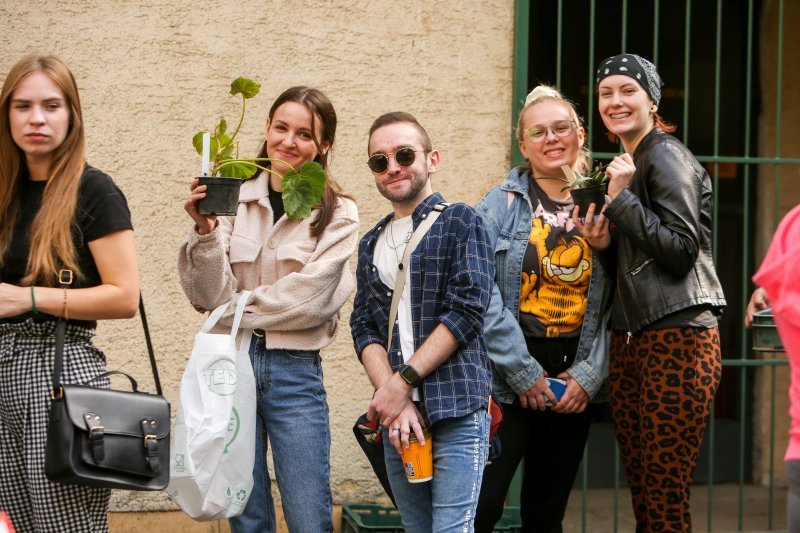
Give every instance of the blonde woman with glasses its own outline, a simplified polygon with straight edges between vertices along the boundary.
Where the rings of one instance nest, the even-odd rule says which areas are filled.
[[[563,164],[584,173],[591,161],[585,145],[585,132],[573,105],[552,87],[538,86],[529,94],[517,125],[518,145],[528,164],[511,170],[501,184],[490,191],[476,207],[489,232],[494,251],[496,281],[485,325],[486,342],[493,365],[494,392],[504,408],[504,418],[498,431],[502,446],[500,456],[485,468],[476,521],[477,532],[491,532],[502,514],[505,495],[519,463],[524,458],[521,504],[522,528],[526,531],[559,532],[571,489],[582,456],[592,418],[590,401],[597,398],[608,372],[606,320],[610,290],[602,268],[572,220],[574,206],[564,182]],[[559,400],[546,378],[556,378],[565,389]]]

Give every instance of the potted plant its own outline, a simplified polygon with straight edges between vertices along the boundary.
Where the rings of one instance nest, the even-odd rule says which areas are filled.
[[[201,214],[210,215],[235,215],[238,204],[239,192],[242,180],[254,177],[258,169],[277,174],[265,164],[274,160],[269,158],[240,158],[238,143],[235,139],[243,123],[247,100],[257,96],[261,85],[245,77],[238,77],[231,84],[230,95],[242,95],[242,108],[238,123],[233,133],[228,134],[226,120],[222,117],[212,131],[202,131],[195,134],[192,141],[195,148],[202,157],[202,174],[199,178],[200,184],[207,186],[206,197],[198,202],[198,209]],[[286,216],[296,219],[301,219],[311,215],[311,208],[320,202],[325,189],[326,176],[321,164],[312,161],[306,163],[299,169],[290,168],[282,177],[282,195]]]
[[[605,173],[605,167],[598,164],[592,172],[588,175],[584,176],[577,172],[567,165],[562,165],[561,169],[565,175],[568,185],[563,189],[570,189],[571,196],[575,205],[579,206],[579,217],[585,217],[590,204],[595,203],[595,213],[598,214],[605,202],[605,197],[607,189],[608,177]]]

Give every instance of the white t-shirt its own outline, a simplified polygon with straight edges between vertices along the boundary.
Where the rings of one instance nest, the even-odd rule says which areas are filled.
[[[392,218],[379,234],[376,242],[373,261],[377,268],[381,281],[394,291],[396,282],[399,262],[401,263],[404,252],[413,232],[413,220],[410,215],[399,219]],[[406,281],[398,307],[397,316],[401,354],[404,361],[408,361],[414,354],[414,340],[411,309],[409,274],[410,265],[405,265]],[[412,392],[412,400],[419,401],[419,391],[415,388]]]

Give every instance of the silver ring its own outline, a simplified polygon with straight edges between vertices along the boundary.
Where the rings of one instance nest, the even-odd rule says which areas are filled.
[[[399,432],[401,431],[400,427],[397,427],[393,428],[393,430]]]

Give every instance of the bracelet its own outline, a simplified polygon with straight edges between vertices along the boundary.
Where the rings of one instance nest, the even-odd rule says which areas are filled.
[[[38,310],[36,306],[35,295],[34,286],[31,286],[30,289],[31,298],[32,306],[32,313],[33,315],[37,315],[39,314]]]
[[[67,296],[67,289],[65,288],[62,290],[64,291],[63,296],[63,316],[64,320],[68,320]]]

